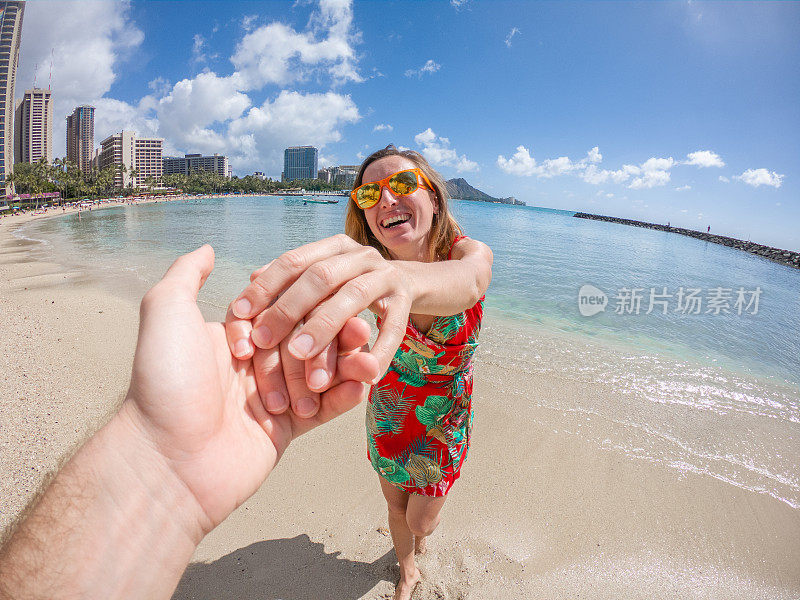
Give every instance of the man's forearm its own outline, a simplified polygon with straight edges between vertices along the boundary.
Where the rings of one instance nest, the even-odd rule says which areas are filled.
[[[123,410],[85,444],[56,477],[39,502],[0,552],[0,598],[169,598],[203,534],[198,524],[196,503],[190,492],[179,484],[166,464],[131,425]]]

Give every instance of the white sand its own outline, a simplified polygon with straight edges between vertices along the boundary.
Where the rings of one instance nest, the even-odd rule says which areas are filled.
[[[708,476],[686,474],[599,448],[585,439],[560,412],[540,407],[552,400],[594,394],[613,402],[615,390],[598,384],[581,384],[550,376],[509,377],[500,366],[478,360],[474,400],[476,411],[473,445],[462,476],[445,506],[442,524],[430,539],[428,554],[419,561],[423,575],[415,599],[568,598],[800,598],[800,512],[771,497],[746,491]],[[126,389],[137,326],[137,303],[118,289],[112,295],[91,272],[70,272],[51,261],[41,246],[10,236],[17,218],[0,220],[0,525],[5,528],[22,509],[48,471],[120,401]],[[397,575],[390,538],[380,531],[388,525],[376,477],[365,457],[362,407],[295,442],[263,488],[202,542],[174,598],[389,599]],[[603,420],[589,418],[582,427],[603,430]],[[482,336],[498,335],[487,319]]]

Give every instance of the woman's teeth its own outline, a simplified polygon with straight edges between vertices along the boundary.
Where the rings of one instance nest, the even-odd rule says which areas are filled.
[[[399,215],[387,218],[381,222],[382,227],[389,228],[401,223],[407,222],[410,218],[410,215],[407,214],[403,215]]]

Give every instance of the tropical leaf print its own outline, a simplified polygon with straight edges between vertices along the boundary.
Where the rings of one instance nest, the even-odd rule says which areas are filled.
[[[435,484],[442,480],[442,473],[441,468],[437,463],[426,457],[416,454],[411,454],[408,461],[405,465],[406,472],[413,478],[417,487],[422,488],[426,487],[431,484]]]
[[[427,381],[425,377],[419,372],[417,363],[414,353],[410,351],[406,352],[399,350],[393,359],[391,365],[391,369],[395,371],[398,375],[398,379],[402,382],[414,387],[422,387]]]
[[[366,426],[369,433],[374,436],[386,434],[398,434],[402,432],[406,416],[413,404],[413,399],[403,396],[402,392],[389,385],[383,386],[374,386],[366,409]]]
[[[411,479],[411,475],[409,473],[403,466],[392,460],[382,457],[378,457],[377,461],[377,470],[383,478],[393,483],[400,484],[406,483]]]
[[[440,317],[435,320],[429,332],[427,333],[427,337],[433,341],[441,344],[447,341],[460,329],[464,326],[466,317],[463,312],[455,315],[444,317]]]
[[[449,413],[453,406],[454,399],[444,396],[437,396],[433,395],[427,397],[423,406],[417,406],[415,410],[418,421],[429,429],[440,425],[443,418]]]
[[[412,339],[405,339],[404,342],[409,348],[411,350],[424,357],[429,358],[434,358],[441,355],[441,353],[438,355],[435,354],[434,350],[423,344],[422,343]]]

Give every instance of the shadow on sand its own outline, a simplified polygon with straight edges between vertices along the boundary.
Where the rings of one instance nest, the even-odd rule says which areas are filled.
[[[382,581],[394,582],[397,577],[396,558],[392,549],[371,564],[339,558],[339,552],[326,553],[322,543],[312,542],[307,534],[290,538],[258,542],[237,550],[211,563],[193,563],[186,570],[173,596],[173,600],[250,599],[255,600],[327,600],[333,598],[340,600],[357,600]]]

